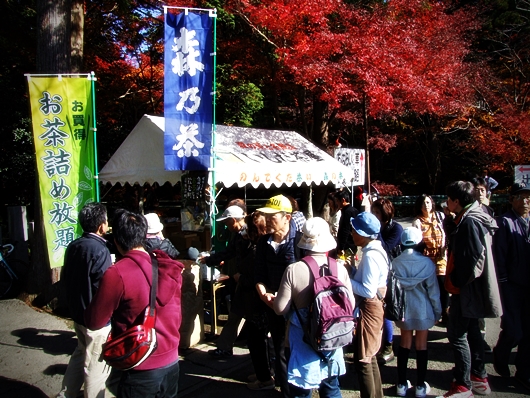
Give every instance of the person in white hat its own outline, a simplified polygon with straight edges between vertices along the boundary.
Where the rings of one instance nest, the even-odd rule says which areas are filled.
[[[338,376],[344,374],[346,369],[343,356],[343,349],[339,348],[330,354],[330,361],[324,362],[321,357],[308,343],[304,342],[304,332],[299,319],[295,313],[289,319],[289,339],[290,355],[288,369],[288,380],[290,384],[290,395],[298,397],[310,397],[313,388],[318,388],[320,398],[340,396]],[[308,309],[314,298],[312,289],[307,287],[313,285],[315,279],[306,263],[299,261],[288,266],[282,278],[278,292],[274,302],[274,309],[277,314],[286,316],[290,313],[293,302],[303,317],[308,315]],[[305,254],[313,257],[322,268],[328,264],[328,253],[336,247],[336,242],[329,230],[328,222],[318,216],[307,220],[302,229],[303,234],[297,246],[305,250]],[[349,296],[353,298],[348,271],[344,266],[337,264],[338,277],[349,291]],[[352,299],[352,309],[354,304]]]
[[[417,380],[415,392],[415,397],[425,397],[430,391],[430,386],[425,380],[428,362],[427,339],[429,330],[439,319],[442,311],[439,288],[436,275],[436,266],[430,258],[425,256],[417,249],[423,238],[422,230],[414,227],[408,227],[402,232],[401,239],[404,251],[392,261],[392,266],[395,273],[405,291],[405,309],[404,320],[395,322],[402,332],[398,352],[398,383],[396,387],[398,396],[406,396],[411,384],[407,377],[407,368],[413,337],[415,330],[415,342],[417,365]]]
[[[148,223],[148,229],[145,243],[146,251],[151,252],[154,250],[161,250],[167,253],[172,259],[176,259],[180,254],[171,242],[170,240],[165,238],[162,232],[163,228],[163,225],[160,220],[159,216],[155,213],[149,213],[144,216]]]

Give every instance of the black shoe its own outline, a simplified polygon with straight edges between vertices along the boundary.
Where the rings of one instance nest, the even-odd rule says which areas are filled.
[[[395,358],[393,351],[392,343],[388,345],[385,345],[376,356],[377,362],[380,364],[385,364],[393,361]]]
[[[517,372],[516,371],[515,377],[525,388],[530,390],[530,377],[525,377],[521,374]]]
[[[502,363],[498,360],[496,355],[495,354],[495,349],[492,350],[493,354],[493,365],[494,369],[501,377],[506,378],[510,378],[511,374],[510,372],[509,365],[506,363]]]
[[[232,356],[234,352],[230,351],[225,351],[218,348],[207,351],[209,352],[208,353],[208,354],[214,357],[219,359],[228,358]]]

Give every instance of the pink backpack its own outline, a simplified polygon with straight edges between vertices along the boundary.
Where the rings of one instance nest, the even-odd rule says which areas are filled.
[[[334,258],[328,258],[327,266],[320,267],[313,257],[308,256],[300,260],[307,264],[314,277],[314,299],[309,308],[309,315],[307,320],[303,320],[294,303],[293,305],[304,330],[304,341],[309,344],[317,351],[331,351],[350,344],[352,340],[352,332],[354,328],[353,301],[350,292],[338,278],[338,266]]]

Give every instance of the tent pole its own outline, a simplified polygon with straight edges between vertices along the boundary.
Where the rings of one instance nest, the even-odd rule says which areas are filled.
[[[213,105],[212,130],[212,157],[211,155],[212,162],[211,179],[212,183],[211,192],[210,206],[211,242],[212,246],[215,250],[214,241],[216,234],[215,212],[216,206],[216,199],[217,195],[216,188],[216,178],[215,174],[216,166],[216,49],[217,51],[216,42],[216,33],[217,35],[216,26],[217,19],[215,15],[214,19],[213,46],[213,96],[212,101]]]
[[[92,96],[91,94],[92,100],[92,122],[93,126],[92,127],[94,134],[93,133],[94,156],[94,173],[96,197],[96,202],[100,201],[99,177],[98,170],[98,163],[97,158],[98,160],[97,147],[97,132],[96,115],[95,92],[95,73],[91,71],[91,86]]]

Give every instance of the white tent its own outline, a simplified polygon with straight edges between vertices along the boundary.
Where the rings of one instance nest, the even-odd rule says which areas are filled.
[[[285,131],[223,126],[218,124],[217,129],[215,150],[216,158],[214,163],[215,181],[221,183],[226,187],[236,186],[243,187],[248,184],[257,189],[262,183],[265,188],[273,186],[299,186],[303,184],[325,184],[332,182],[337,185],[350,185],[353,178],[353,171],[294,131]],[[179,182],[183,171],[165,171],[163,157],[165,121],[163,117],[144,115],[122,144],[101,171],[98,178],[104,183],[140,184],[157,182],[161,185],[168,181],[173,184]]]

